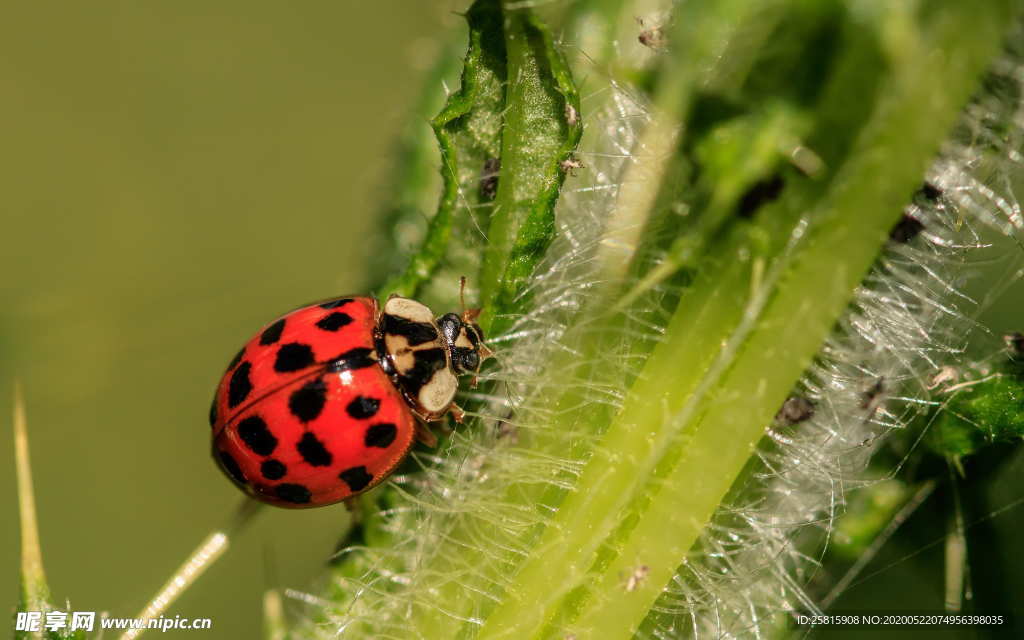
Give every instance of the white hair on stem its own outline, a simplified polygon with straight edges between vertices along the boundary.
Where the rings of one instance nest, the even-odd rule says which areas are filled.
[[[918,198],[905,212],[923,225],[919,236],[908,243],[890,242],[861,287],[833,335],[796,388],[817,405],[813,417],[789,428],[773,426],[757,452],[759,464],[730,502],[723,505],[655,608],[663,615],[649,617],[638,638],[752,638],[779,629],[777,614],[792,615],[794,611],[818,612],[818,604],[805,589],[817,572],[836,518],[843,513],[848,493],[881,480],[864,474],[869,460],[890,432],[901,430],[934,405],[930,381],[946,366],[961,363],[975,333],[986,330],[974,320],[984,306],[965,293],[969,280],[992,261],[1003,261],[1012,281],[1019,278],[1024,253],[993,246],[986,240],[987,230],[1014,236],[1021,230],[1020,208],[1012,192],[1012,176],[1021,172],[1019,144],[1024,134],[1024,65],[1009,55],[993,65],[994,84],[1009,83],[1016,91],[982,91],[964,112],[955,131],[926,175],[927,184],[941,193],[936,199]],[[880,384],[883,397],[869,403],[865,396]],[[1009,130],[997,135],[992,128],[1009,124]]]

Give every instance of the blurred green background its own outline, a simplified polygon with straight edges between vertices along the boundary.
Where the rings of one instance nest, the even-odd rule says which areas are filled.
[[[16,603],[18,538],[10,423],[12,386],[17,378],[25,388],[44,558],[56,602],[70,601],[73,608],[133,616],[193,547],[234,509],[241,495],[209,460],[208,404],[222,369],[241,343],[270,318],[303,302],[366,288],[367,238],[381,199],[398,126],[405,119],[442,35],[458,23],[454,2],[199,2],[35,2],[6,5],[0,30],[0,111],[4,132],[0,171],[3,225],[0,258],[0,414],[6,435],[0,439],[0,494],[7,524],[0,529],[0,600],[10,612]],[[347,515],[342,506],[302,511],[268,510],[171,613],[213,618],[212,638],[258,638],[262,592],[267,585],[306,588],[332,551]]]
[[[68,599],[75,610],[134,616],[192,548],[233,510],[241,497],[209,460],[208,403],[224,365],[246,338],[274,315],[309,300],[365,290],[374,217],[388,197],[385,185],[399,126],[404,122],[439,44],[458,25],[455,2],[189,2],[22,3],[7,7],[0,31],[0,115],[5,123],[0,171],[4,245],[0,255],[0,419],[8,435],[0,438],[0,458],[11,470],[0,477],[7,526],[0,528],[0,600],[13,610],[17,588],[18,538],[9,421],[14,380],[24,385],[45,564],[57,603]],[[228,553],[171,612],[214,620],[209,638],[256,638],[259,634],[262,591],[269,586],[309,589],[348,519],[343,506],[303,511],[265,510]],[[907,537],[887,549],[837,606],[853,609],[900,607],[941,608],[942,546],[944,511],[913,521]],[[973,529],[990,541],[971,548],[977,574],[985,574],[985,549],[1006,548],[1024,521],[1020,509],[1009,509]],[[1019,500],[1024,458],[1018,453],[992,483],[987,504],[977,504],[972,517],[983,517]],[[999,332],[1021,328],[1024,289],[1019,280],[988,311],[996,330],[982,341],[997,349]],[[990,559],[1008,576],[999,589],[1020,593],[1024,571],[999,554]],[[817,637],[857,637],[858,629],[821,629]],[[982,288],[1007,275],[1002,261]],[[1020,249],[1009,245],[996,253],[1012,255]]]

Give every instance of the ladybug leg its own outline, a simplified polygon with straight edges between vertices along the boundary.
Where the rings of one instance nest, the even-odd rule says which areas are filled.
[[[435,448],[437,445],[437,438],[436,436],[425,423],[417,420],[415,427],[415,436],[418,441],[431,448]]]
[[[450,407],[449,412],[454,420],[458,424],[462,424],[464,420],[465,412],[459,407],[453,403]],[[474,388],[475,386],[476,378],[474,376],[473,383]]]
[[[359,499],[359,496],[351,496],[343,500],[343,502],[346,508],[351,515],[353,524],[359,524],[362,520],[362,510]]]

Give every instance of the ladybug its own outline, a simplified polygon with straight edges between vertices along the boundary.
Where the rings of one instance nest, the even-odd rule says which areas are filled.
[[[403,461],[416,439],[432,447],[437,441],[425,423],[440,420],[449,413],[460,423],[463,412],[453,403],[461,375],[472,375],[474,386],[482,361],[491,355],[476,320],[479,309],[435,317],[428,307],[410,298],[391,296],[381,308],[375,298],[362,296],[331,299],[299,308],[270,323],[251,339],[231,361],[217,389],[210,411],[214,459],[233,482],[252,498],[278,506],[296,508],[321,506],[346,500],[379,484]]]

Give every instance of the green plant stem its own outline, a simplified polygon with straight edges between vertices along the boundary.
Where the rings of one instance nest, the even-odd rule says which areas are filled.
[[[611,558],[585,581],[592,596],[575,605],[573,631],[579,638],[628,637],[634,632],[749,458],[770,419],[825,338],[880,249],[908,194],[912,191],[999,44],[1009,13],[1009,1],[983,12],[951,1],[935,8],[930,29],[897,61],[875,114],[807,230],[802,229],[784,255],[785,268],[773,290],[760,292],[755,279],[741,272],[757,273],[755,261],[714,282],[697,302],[702,317],[693,322],[685,312],[694,300],[687,300],[640,376],[640,381],[537,546],[482,629],[480,638],[538,638],[565,594],[574,588],[595,562],[603,534],[617,522],[632,521],[636,524],[612,541]],[[647,578],[628,592],[622,582],[639,564],[650,569]],[[747,284],[757,293],[746,305],[742,325],[733,332],[736,303],[748,299]],[[701,372],[693,386],[680,381],[680,362]],[[928,70],[943,67],[943,86],[937,88]],[[717,362],[706,370],[709,352]]]

